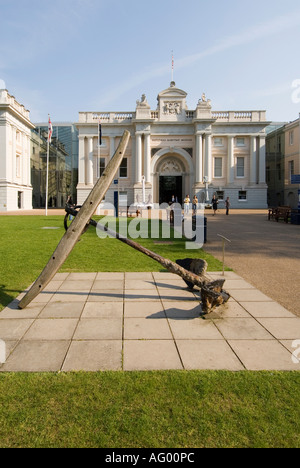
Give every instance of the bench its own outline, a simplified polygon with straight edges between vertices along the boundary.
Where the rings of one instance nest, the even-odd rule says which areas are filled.
[[[292,212],[291,208],[288,206],[279,206],[281,207],[274,208],[270,208],[269,210],[268,219],[275,219],[278,223],[280,219],[282,219],[287,223],[288,223],[291,216],[291,212]]]
[[[275,216],[276,208],[269,208],[268,213],[268,220],[275,219]]]
[[[139,216],[140,212],[137,208],[138,207],[130,206],[119,206],[119,216],[123,216],[124,213],[128,218],[130,217]]]

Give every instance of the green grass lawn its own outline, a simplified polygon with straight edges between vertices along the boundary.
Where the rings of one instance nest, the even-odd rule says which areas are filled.
[[[34,373],[0,373],[0,448],[27,447],[31,448],[42,447],[164,448],[228,447],[300,447],[300,407],[299,394],[300,372],[257,372],[167,371],[163,372]],[[48,217],[0,217],[0,310],[37,278],[48,261],[64,232],[62,226],[63,217],[49,215]],[[97,237],[94,229],[90,229],[81,239],[63,266],[62,271],[159,271],[163,268],[154,261],[113,239],[102,240]],[[172,245],[155,244],[153,240],[141,239],[140,243],[163,256],[174,260],[187,257],[198,257],[207,259],[211,271],[221,270],[221,263],[202,251],[185,251],[184,240],[173,240]],[[43,229],[45,227],[57,227],[61,229]]]
[[[50,216],[0,216],[0,311],[30,285],[40,275],[65,232],[63,226],[63,216],[53,216],[50,211]],[[155,261],[114,239],[107,238],[103,239],[98,238],[95,227],[90,227],[88,231],[83,235],[62,267],[61,271],[76,272],[91,272],[160,271],[164,268]],[[140,238],[137,242],[161,255],[174,261],[178,259],[189,257],[207,259],[210,271],[221,271],[221,263],[213,257],[202,250],[185,250],[185,239],[177,239],[171,238],[172,245],[156,244],[160,239],[153,239]],[[60,228],[58,229],[43,229],[48,228]]]
[[[300,373],[261,372],[167,371],[163,372],[120,372],[53,374],[0,374],[0,447],[68,447],[139,448],[256,447],[300,447],[300,410],[299,391]]]

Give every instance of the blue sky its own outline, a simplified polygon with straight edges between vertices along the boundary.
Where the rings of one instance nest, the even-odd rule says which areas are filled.
[[[46,121],[49,112],[53,121],[78,121],[78,111],[134,111],[138,99],[145,93],[152,109],[156,109],[158,93],[169,86],[171,79],[171,57],[174,50],[174,79],[177,86],[188,93],[188,107],[194,110],[203,92],[212,100],[213,110],[237,110],[266,109],[268,120],[289,121],[297,119],[300,111],[300,0],[251,0],[218,0],[209,2],[200,0],[51,0],[0,0],[0,87],[4,87],[31,111],[31,120],[35,122]]]

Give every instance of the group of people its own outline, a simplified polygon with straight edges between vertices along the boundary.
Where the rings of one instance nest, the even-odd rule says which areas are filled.
[[[188,215],[190,210],[191,201],[189,195],[186,195],[185,199],[184,200],[184,215]],[[196,195],[195,195],[192,200],[192,209],[193,215],[197,215],[198,203],[198,199]],[[218,209],[218,204],[219,202],[216,196],[217,195],[213,195],[212,202],[211,202],[214,213],[214,217],[215,216]],[[230,205],[230,200],[228,196],[225,201],[226,215],[229,215]],[[177,197],[173,196],[172,197],[172,203],[178,202]]]
[[[213,195],[212,203],[212,207],[214,212],[214,216],[215,216],[218,208],[218,204],[219,202],[216,196],[217,195]],[[225,201],[226,215],[229,215],[230,204],[230,200],[228,196]]]
[[[191,201],[189,195],[186,195],[185,199],[184,200],[184,214],[187,215],[189,214],[190,207]],[[195,195],[192,201],[192,205],[193,215],[196,215],[198,206],[198,199],[196,195]]]

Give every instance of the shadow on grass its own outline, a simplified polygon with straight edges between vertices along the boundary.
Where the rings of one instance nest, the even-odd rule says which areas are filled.
[[[0,284],[0,310],[10,304],[22,291],[20,290],[14,290],[6,289],[6,286],[2,284]],[[8,294],[10,293],[16,293],[14,294]]]

